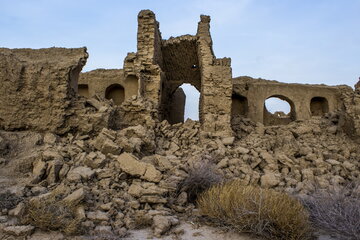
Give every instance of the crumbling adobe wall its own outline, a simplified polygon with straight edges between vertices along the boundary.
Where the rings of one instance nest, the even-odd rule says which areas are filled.
[[[138,95],[138,80],[135,76],[131,75],[124,77],[124,71],[121,69],[98,69],[91,71],[80,74],[79,83],[79,91],[80,87],[84,87],[84,89],[87,89],[87,93],[85,92],[79,92],[79,95],[82,95],[86,97],[92,97],[96,95],[101,97],[111,99],[111,90],[117,87],[121,89],[122,87],[124,96],[123,100],[128,99],[135,95]]]
[[[76,99],[77,85],[79,74],[86,62],[88,55],[85,48],[69,49],[61,48],[35,49],[12,49],[0,48],[0,102],[0,128],[7,130],[28,129],[57,132],[65,123],[69,108],[72,102]]]
[[[232,75],[230,64],[231,64],[230,58],[216,59],[212,48],[212,41],[210,33],[210,17],[202,15],[201,20],[198,25],[197,35],[198,37],[198,55],[201,72],[201,81],[202,85],[201,90],[200,111],[202,130],[213,133],[220,136],[232,136],[232,131],[230,127],[231,115]]]
[[[201,95],[200,98],[199,114],[202,130],[222,136],[226,135],[230,136],[232,133],[230,126],[231,112],[231,100],[232,88],[230,58],[216,59],[213,53],[210,31],[210,16],[202,16],[198,26],[198,30],[196,36],[186,35],[166,40],[162,40],[158,22],[156,21],[155,14],[149,10],[142,10],[138,16],[137,52],[128,54],[124,62],[124,75],[135,75],[139,80],[139,94],[146,99],[154,103],[158,110],[158,120],[171,119],[171,100],[176,89],[184,83],[189,83],[198,89]],[[178,102],[182,101],[180,98]]]
[[[196,88],[200,93],[201,89],[201,77],[197,52],[197,36],[185,35],[174,38],[172,36],[171,38],[162,42],[163,68],[165,75],[165,79],[163,80],[161,92],[161,104],[160,109],[161,119],[165,119],[172,123],[177,123],[173,121],[175,112],[173,111],[174,107],[180,107],[178,106],[174,106],[175,101],[184,105],[180,108],[184,108],[185,102],[180,99],[174,101],[176,92],[182,84],[190,84]],[[182,116],[182,123],[184,120],[184,116]]]
[[[156,20],[155,15],[151,10],[142,10],[138,15],[137,51],[136,54],[132,53],[129,53],[125,60],[124,64],[125,76],[132,75],[136,76],[139,80],[140,86],[140,94],[147,99],[153,102],[156,106],[160,106],[161,86],[164,76],[161,69],[162,64],[161,41],[161,34],[159,30],[159,24]]]
[[[268,116],[264,107],[265,100],[271,97],[277,97],[287,101],[291,107],[291,112],[289,117],[293,120],[305,120],[311,118],[313,114],[319,116],[318,112],[322,109],[311,109],[311,102],[317,99],[324,99],[324,113],[343,109],[343,102],[341,96],[343,89],[345,88],[352,89],[350,87],[342,86],[335,86],[300,84],[292,84],[282,83],[275,81],[271,81],[260,79],[255,79],[248,77],[233,78],[233,92],[234,96],[238,96],[246,98],[248,105],[246,114],[252,121],[263,123],[269,123],[271,117]],[[315,102],[312,107],[319,108],[319,102]]]
[[[345,132],[351,137],[358,142],[360,142],[360,90],[359,81],[355,86],[355,90],[354,92],[351,88],[345,87],[342,90],[341,98],[343,102],[344,108],[342,112],[341,125]]]
[[[171,106],[169,110],[169,123],[172,124],[180,123],[184,122],[185,107],[186,97],[186,96],[182,88],[180,87],[174,92],[170,100],[170,106]]]

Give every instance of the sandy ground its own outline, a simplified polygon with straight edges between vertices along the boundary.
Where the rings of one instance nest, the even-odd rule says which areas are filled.
[[[213,227],[204,225],[200,226],[191,222],[185,222],[187,223],[182,223],[171,232],[180,232],[184,229],[183,234],[171,234],[167,236],[160,238],[153,237],[151,233],[151,229],[134,230],[130,231],[130,235],[123,239],[130,240],[140,240],[144,239],[155,240],[265,240],[262,238],[257,237],[247,234],[241,234],[233,232],[227,232],[222,230],[218,228]],[[337,239],[323,234],[318,237],[318,240],[335,240]]]
[[[124,240],[262,240],[264,239],[252,236],[245,234],[240,234],[233,232],[226,232],[220,229],[209,226],[204,225],[200,226],[191,222],[186,222],[180,224],[171,231],[172,233],[168,235],[161,238],[157,238],[152,236],[152,232],[150,228],[138,230],[134,230],[130,231],[128,236],[124,238],[119,238]],[[67,238],[62,234],[57,232],[45,232],[37,231],[27,240],[63,240],[67,239],[78,240],[95,240],[100,238],[88,236],[82,236]],[[332,238],[326,235],[321,235],[317,240],[336,240],[336,238]],[[117,238],[112,238],[109,240],[114,240],[119,239]]]
[[[151,229],[147,229],[137,230],[130,231],[130,235],[124,239],[131,240],[145,239],[160,240],[193,240],[252,240],[261,240],[261,238],[252,237],[248,235],[231,232],[225,232],[217,228],[212,227],[204,225],[200,226],[191,222],[185,222],[187,223],[182,223],[178,226],[174,228],[172,232],[179,233],[183,230],[183,234],[173,234],[159,238],[152,237]]]

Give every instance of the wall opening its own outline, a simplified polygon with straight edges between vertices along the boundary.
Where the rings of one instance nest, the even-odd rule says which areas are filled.
[[[105,96],[106,99],[112,99],[115,105],[121,105],[125,98],[125,92],[123,87],[119,84],[112,84],[106,89]]]
[[[235,93],[234,92],[232,96],[231,111],[231,126],[233,130],[234,131],[241,134],[241,127],[242,119],[247,117],[248,113],[248,102],[247,98],[241,95]]]
[[[264,125],[285,125],[295,120],[296,120],[296,116],[295,107],[292,101],[288,98],[284,96],[280,95],[275,95],[268,98],[267,98],[264,104],[263,121]]]
[[[162,45],[162,56],[163,64],[162,69],[164,73],[162,80],[160,93],[161,97],[161,104],[159,112],[162,120],[167,120],[171,123],[182,122],[188,118],[195,120],[201,119],[202,110],[199,111],[199,98],[202,86],[201,81],[201,76],[198,57],[198,51],[197,40],[194,36],[194,38],[177,39],[177,38],[166,40]],[[176,98],[174,94],[175,92],[178,96],[178,101],[185,103],[181,105],[174,105]],[[183,94],[177,92],[180,86],[181,90],[182,88]],[[176,117],[176,121],[172,118],[181,114],[182,112],[182,117]],[[184,95],[183,100],[180,96]]]
[[[247,117],[248,111],[248,101],[246,97],[237,94],[233,94],[232,96],[232,100],[231,111],[232,117],[240,116],[245,117]]]
[[[133,75],[130,75],[126,77],[125,82],[125,86],[126,90],[125,95],[126,93],[125,98],[127,99],[134,95],[138,95],[138,79],[137,77]]]
[[[310,105],[311,115],[314,116],[322,116],[329,111],[329,108],[327,99],[323,97],[315,97],[311,99]]]
[[[78,95],[81,96],[88,98],[89,96],[89,88],[87,84],[79,84],[78,87]]]
[[[176,123],[183,122],[189,118],[193,120],[199,120],[199,105],[200,93],[195,87],[190,84],[183,84],[177,88],[173,93],[170,98],[169,114],[167,119],[171,125]]]

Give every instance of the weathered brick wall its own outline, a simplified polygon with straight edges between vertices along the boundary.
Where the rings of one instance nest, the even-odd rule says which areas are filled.
[[[198,29],[197,33],[199,46],[198,49],[198,55],[201,72],[201,87],[200,112],[202,129],[207,132],[211,132],[216,135],[223,136],[228,136],[232,135],[231,124],[231,106],[232,84],[232,77],[230,64],[231,62],[229,58],[217,59],[215,57],[212,48],[212,41],[210,33],[210,17],[202,15],[201,20],[198,25]]]
[[[85,48],[70,49],[60,48],[53,48],[33,50],[34,49],[12,49],[0,48],[0,55],[0,128],[8,130],[25,129],[30,129],[42,131],[51,131],[55,132],[63,126],[66,120],[68,114],[67,110],[76,97],[78,76],[87,59],[88,55]]]

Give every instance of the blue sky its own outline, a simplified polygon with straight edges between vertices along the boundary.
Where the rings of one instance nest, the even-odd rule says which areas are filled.
[[[293,82],[335,85],[340,84],[354,85],[360,75],[360,0],[200,0],[166,0],[140,0],[128,1],[117,0],[0,0],[1,47],[16,48],[28,47],[32,48],[53,47],[76,47],[87,46],[90,57],[84,71],[100,68],[122,68],[124,58],[127,52],[136,51],[137,13],[142,9],[150,9],[155,12],[160,25],[163,38],[185,34],[195,34],[200,13],[210,15],[212,19],[211,29],[216,57],[232,57],[233,77],[245,75],[288,82]]]

